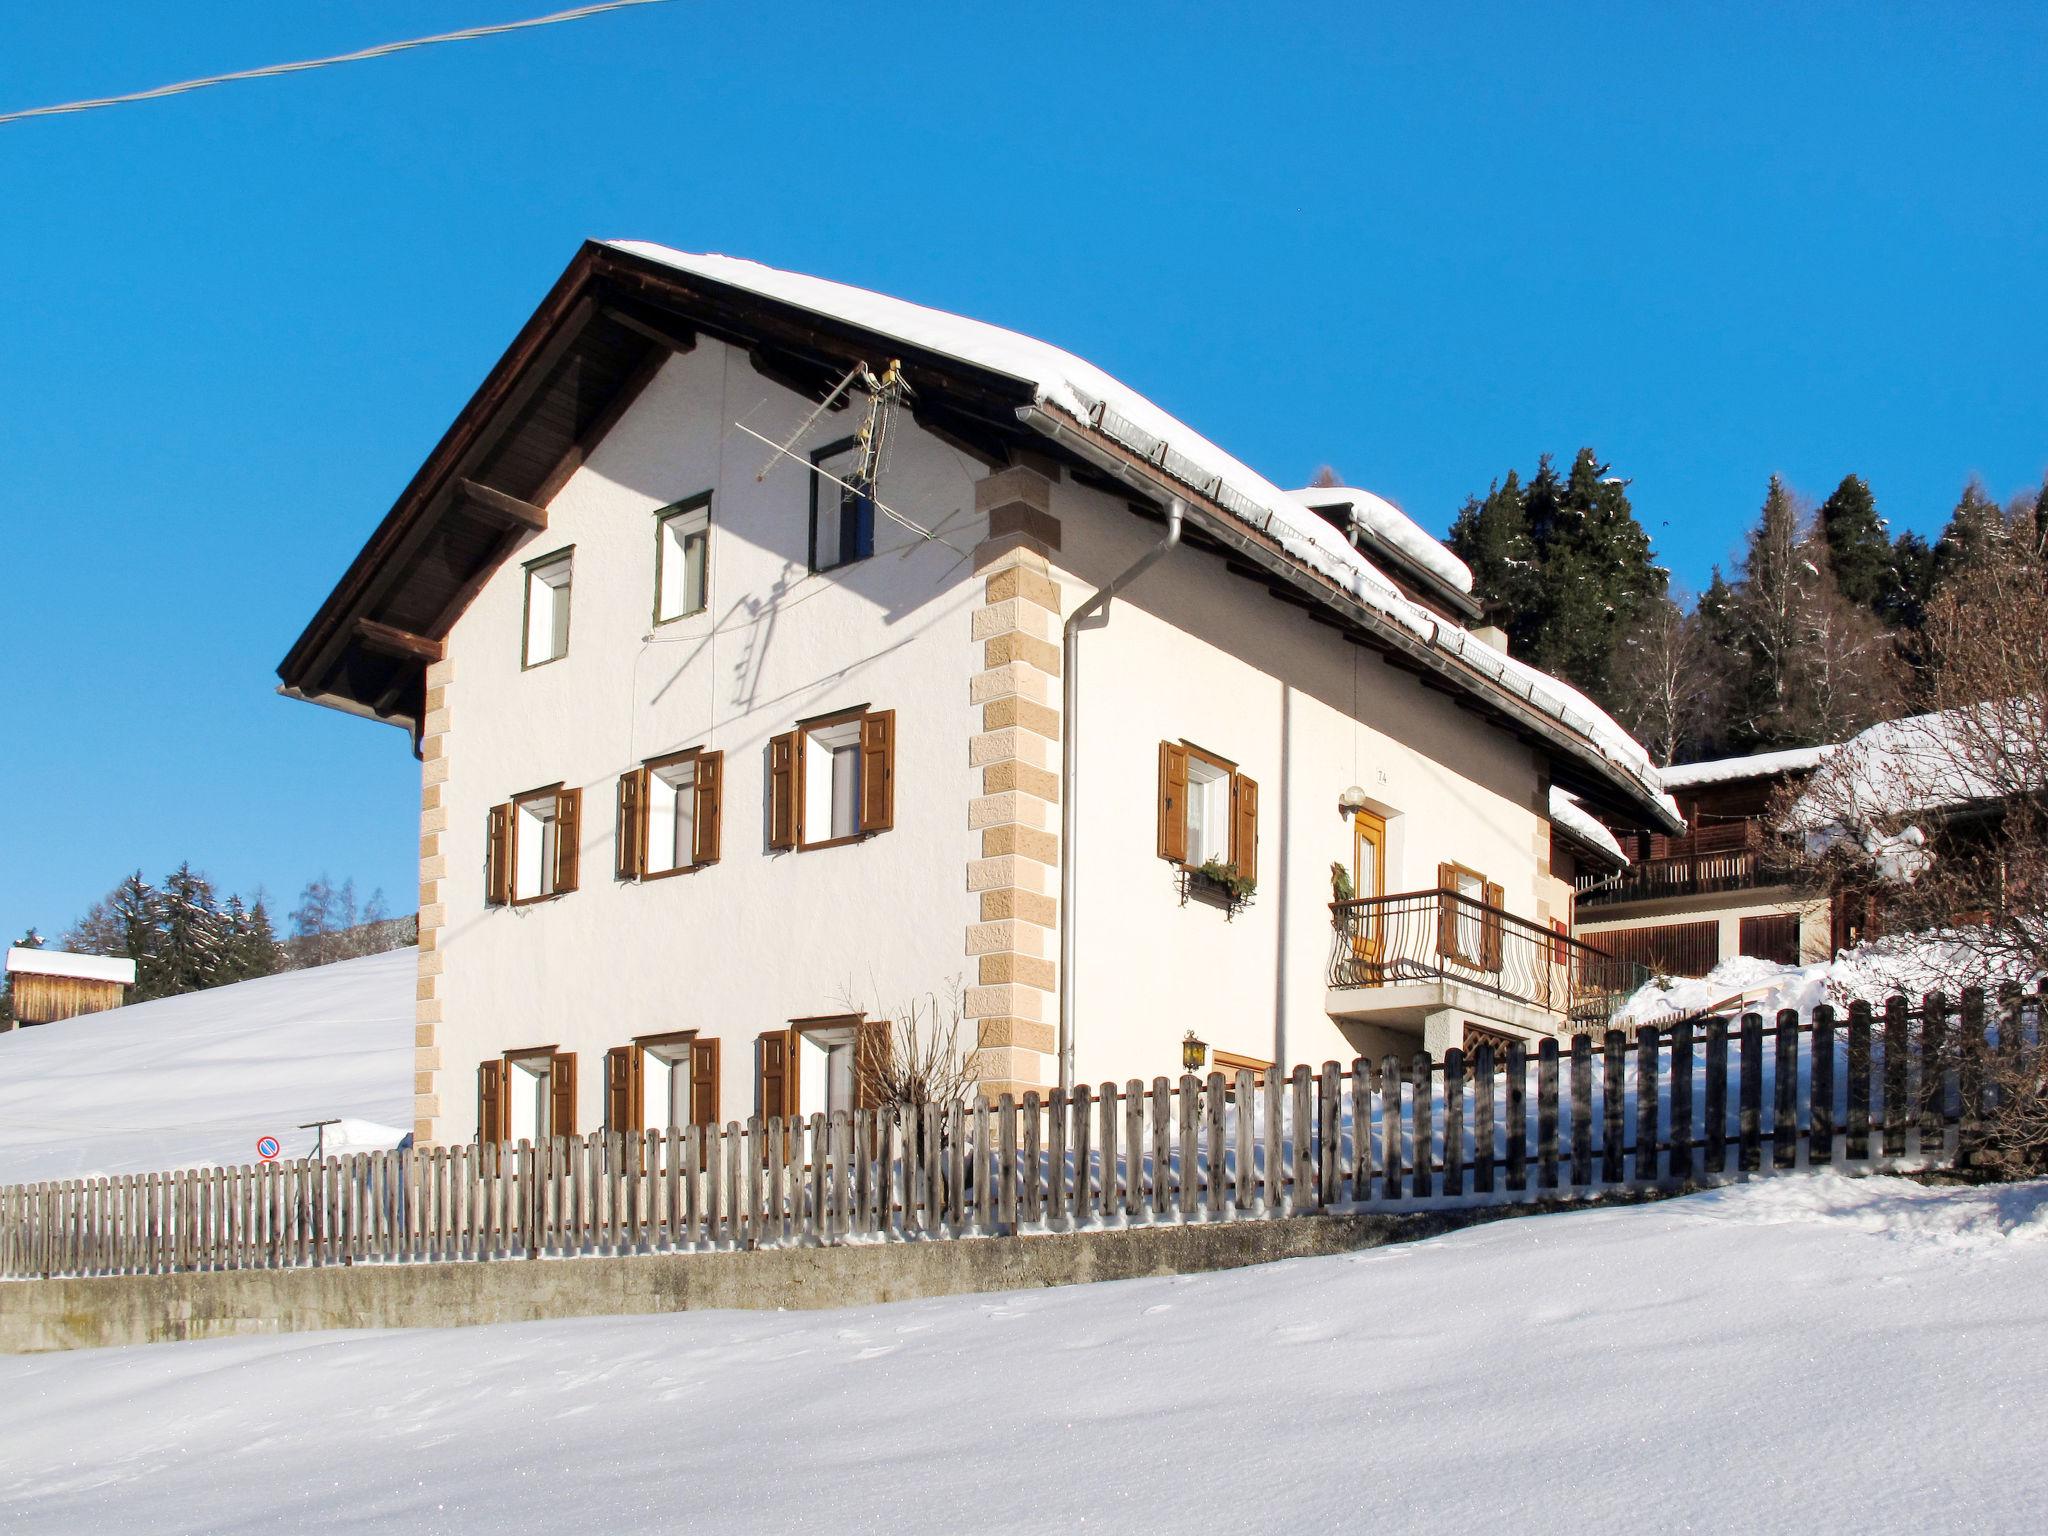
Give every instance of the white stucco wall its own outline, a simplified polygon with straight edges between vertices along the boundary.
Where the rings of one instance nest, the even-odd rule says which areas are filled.
[[[550,523],[492,577],[449,635],[450,681],[439,1088],[444,1139],[474,1136],[476,1064],[509,1048],[552,1045],[578,1053],[580,1128],[603,1123],[603,1051],[643,1034],[693,1028],[722,1038],[722,1114],[743,1118],[754,1109],[756,1036],[793,1018],[839,1011],[844,996],[885,1007],[967,975],[962,935],[975,910],[962,871],[977,849],[963,810],[974,788],[964,743],[975,726],[966,679],[977,663],[968,625],[980,591],[966,556],[982,536],[971,492],[984,467],[899,419],[883,487],[887,499],[917,508],[955,548],[925,542],[878,514],[872,558],[822,576],[808,573],[809,474],[786,460],[755,482],[769,450],[733,428],[737,420],[778,439],[801,421],[811,404],[768,382],[740,354],[708,338],[668,365],[548,507]],[[799,719],[862,703],[897,711],[895,828],[852,846],[773,854],[766,849],[766,741]],[[615,782],[621,772],[655,754],[699,746],[724,750],[723,859],[692,874],[638,884],[614,880]],[[518,909],[485,907],[483,879],[488,807],[557,779],[584,788],[580,889]],[[713,490],[709,611],[652,630],[656,508]],[[560,661],[521,671],[522,563],[569,544],[576,547],[569,654]],[[810,431],[804,452],[850,434],[856,412],[837,412]]]
[[[1078,729],[1082,768],[1077,804],[1079,874],[1075,1026],[1076,1076],[1093,1082],[1179,1073],[1179,1039],[1191,1027],[1214,1048],[1283,1062],[1349,1060],[1357,1051],[1323,1009],[1331,937],[1329,864],[1352,862],[1352,826],[1337,802],[1346,786],[1361,784],[1388,817],[1387,891],[1433,889],[1440,860],[1471,866],[1502,886],[1508,910],[1535,921],[1554,888],[1537,870],[1549,838],[1539,764],[1530,749],[1225,566],[1218,556],[1183,547],[1145,575],[1113,608],[1109,625],[1080,638]],[[1259,887],[1254,902],[1229,921],[1216,907],[1179,901],[1174,867],[1156,856],[1157,745],[1185,739],[1235,763],[1261,785]],[[1067,482],[1056,488],[1065,539],[1058,559],[1068,611],[1160,537],[1161,528],[1131,516],[1117,500]]]
[[[437,1091],[444,1140],[474,1135],[476,1065],[509,1049],[551,1045],[578,1053],[580,1128],[602,1124],[604,1050],[643,1035],[695,1028],[722,1040],[721,1114],[742,1119],[755,1109],[756,1037],[795,1019],[857,1006],[885,1009],[974,973],[963,941],[979,910],[965,873],[982,850],[967,807],[983,788],[967,747],[982,723],[967,686],[983,662],[971,625],[983,591],[969,556],[986,531],[972,494],[986,467],[900,420],[883,495],[943,534],[947,548],[878,518],[873,558],[820,576],[807,571],[809,476],[788,462],[755,481],[769,450],[733,429],[735,420],[780,437],[810,408],[709,339],[672,361],[549,506],[550,525],[492,577],[450,633]],[[1186,1029],[1221,1049],[1284,1062],[1349,1059],[1359,1047],[1324,1012],[1332,860],[1350,864],[1353,835],[1338,794],[1359,783],[1388,815],[1388,891],[1432,888],[1441,860],[1468,865],[1503,886],[1509,910],[1539,922],[1553,913],[1541,766],[1529,748],[1201,552],[1185,548],[1154,569],[1081,644],[1077,1074],[1088,1081],[1177,1073]],[[895,829],[852,846],[795,853],[766,850],[766,742],[799,719],[862,703],[897,711]],[[1174,868],[1156,857],[1157,746],[1183,738],[1235,762],[1261,785],[1259,893],[1236,917],[1179,897]],[[725,752],[722,860],[696,873],[637,884],[613,879],[615,780],[648,757],[701,745]],[[557,779],[584,789],[580,889],[528,907],[484,905],[484,840],[489,807]],[[1159,536],[1117,497],[1062,479],[1052,490],[1063,539],[1053,570],[1068,612]],[[656,509],[712,490],[710,611],[651,631]],[[569,652],[561,661],[521,670],[523,563],[573,544],[575,561]],[[847,412],[816,425],[802,450],[844,438],[855,423]]]

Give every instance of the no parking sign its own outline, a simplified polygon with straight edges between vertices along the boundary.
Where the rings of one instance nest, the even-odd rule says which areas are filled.
[[[276,1160],[280,1153],[280,1142],[273,1136],[266,1135],[257,1141],[256,1148],[260,1161],[271,1162]]]

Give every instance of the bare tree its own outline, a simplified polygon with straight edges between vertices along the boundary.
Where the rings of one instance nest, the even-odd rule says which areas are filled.
[[[1613,710],[1618,721],[1648,749],[1657,763],[1667,765],[1701,738],[1711,718],[1717,691],[1717,677],[1699,618],[1668,599],[1657,599],[1621,635],[1611,669]]]
[[[1936,592],[1925,621],[1934,712],[1877,726],[1821,764],[1803,789],[1785,794],[1776,816],[1792,859],[1833,901],[1867,905],[1909,958],[1920,986],[1958,996],[1965,988],[2009,989],[2048,974],[2048,625],[2048,570],[2031,538],[2000,537],[1974,561],[1970,581]],[[2009,1169],[2048,1168],[2048,1085],[2037,1025],[2014,1010],[1983,1069],[1988,1086],[1982,1160]]]

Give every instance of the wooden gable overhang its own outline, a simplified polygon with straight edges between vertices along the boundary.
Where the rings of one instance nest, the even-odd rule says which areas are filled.
[[[1679,829],[1651,790],[1605,761],[1591,743],[1493,679],[1398,628],[1197,487],[1183,483],[1090,424],[1039,405],[1035,384],[613,246],[586,243],[406,488],[278,668],[283,693],[405,727],[417,738],[424,713],[424,674],[462,610],[528,531],[546,526],[546,505],[668,358],[707,335],[742,350],[762,375],[810,399],[823,400],[854,364],[900,361],[918,425],[989,466],[1055,460],[1076,480],[1121,498],[1134,513],[1156,520],[1175,497],[1189,509],[1184,543],[1223,557],[1232,569],[1513,734],[1544,758],[1554,781],[1593,807],[1641,824]]]
[[[1016,417],[1032,386],[719,283],[681,273],[607,246],[586,244],[418,471],[277,669],[283,693],[418,731],[424,707],[424,672],[469,601],[528,532],[547,527],[546,506],[667,359],[707,335],[741,348],[764,376],[810,398],[822,399],[856,361],[901,360],[914,392],[914,420],[992,466],[1041,441]]]

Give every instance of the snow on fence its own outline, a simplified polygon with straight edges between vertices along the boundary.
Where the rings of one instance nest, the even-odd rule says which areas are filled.
[[[1971,990],[1953,1012],[1939,996],[1853,1004],[1840,1024],[1831,1009],[1676,1022],[1505,1049],[1365,1061],[1273,1075],[1166,1079],[962,1104],[505,1144],[445,1146],[0,1188],[0,1278],[116,1275],[385,1263],[466,1261],[938,1239],[1134,1225],[1537,1202],[1727,1179],[1828,1164],[1860,1170],[1951,1165],[1968,1148],[1986,1109],[1988,1053],[2039,1049],[2042,994],[2002,998],[1988,1028],[1984,994]]]

